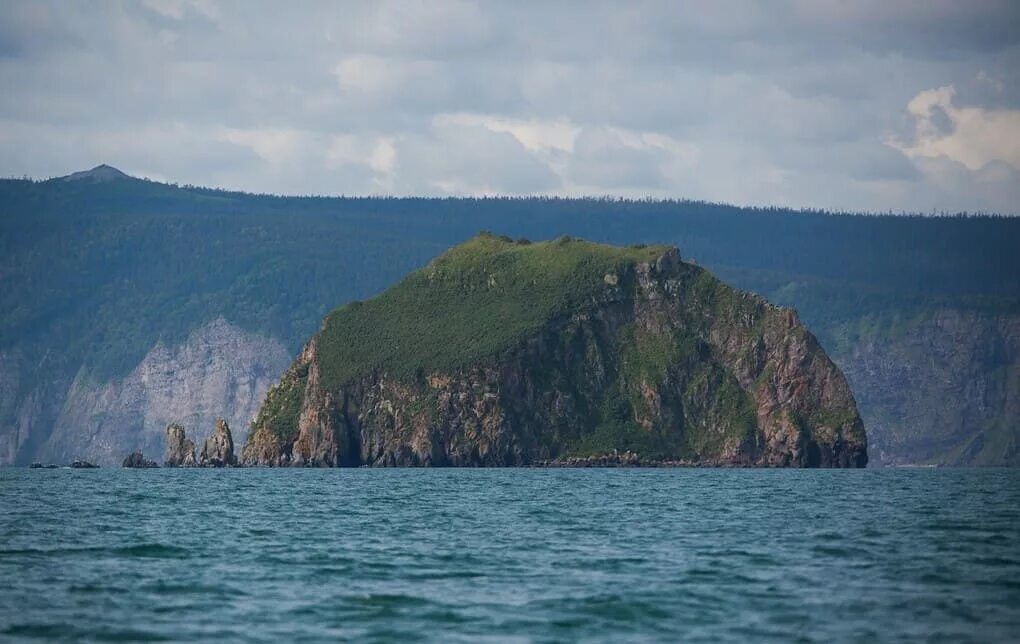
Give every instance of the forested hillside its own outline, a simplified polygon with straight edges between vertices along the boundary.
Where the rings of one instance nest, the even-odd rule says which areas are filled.
[[[63,402],[60,390],[74,382],[106,383],[127,376],[158,343],[174,347],[198,328],[220,317],[247,331],[281,341],[293,355],[335,305],[375,295],[444,250],[482,231],[543,240],[565,234],[601,242],[671,244],[730,283],[795,307],[851,379],[867,427],[887,463],[955,458],[957,462],[1015,462],[1018,416],[1007,416],[1017,403],[1018,372],[1015,335],[1020,307],[1020,219],[964,216],[937,217],[860,215],[745,208],[695,202],[534,199],[404,199],[275,197],[175,186],[127,178],[86,179],[71,181],[0,180],[0,368],[4,393],[0,397],[0,433],[15,436],[9,460],[30,461],[48,438],[47,413],[55,419]],[[902,391],[896,402],[869,399],[870,382],[896,368],[874,362],[899,350],[899,338],[917,340],[916,329],[930,333],[933,353],[960,344],[938,330],[949,313],[975,325],[977,356],[947,355],[944,373],[921,346],[902,353],[924,363],[909,372],[930,371],[916,392]],[[953,427],[928,428],[931,420],[912,407],[918,399],[947,406],[945,387],[924,384],[927,380],[959,379],[962,362],[970,379],[978,372],[988,382],[975,393],[962,381],[948,388],[976,410],[962,417],[943,415]],[[25,430],[24,414],[37,414],[36,429]],[[925,439],[928,431],[940,436],[935,446]]]

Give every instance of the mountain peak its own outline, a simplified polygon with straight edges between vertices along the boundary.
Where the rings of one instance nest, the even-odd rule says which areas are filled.
[[[100,183],[123,179],[130,179],[130,176],[116,168],[106,164],[101,164],[91,169],[72,173],[59,179],[66,182],[75,181],[83,181],[93,183]]]

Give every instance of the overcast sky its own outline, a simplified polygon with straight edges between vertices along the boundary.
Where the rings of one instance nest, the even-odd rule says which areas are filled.
[[[148,0],[141,2],[4,2],[0,14],[0,175],[49,177],[107,162],[135,175],[177,182],[286,194],[540,194],[681,197],[745,204],[900,211],[971,210],[1020,213],[1020,1],[858,0],[642,2],[455,2],[275,3]]]

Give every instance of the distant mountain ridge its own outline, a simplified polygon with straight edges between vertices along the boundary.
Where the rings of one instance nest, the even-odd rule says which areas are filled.
[[[160,376],[149,389],[118,385],[134,371],[169,368],[179,351],[207,353],[211,364],[226,365],[233,355],[255,355],[273,345],[294,357],[334,306],[376,295],[450,247],[487,229],[516,238],[548,239],[567,234],[608,244],[671,244],[727,282],[793,308],[848,377],[868,432],[871,463],[1017,464],[1020,321],[1020,219],[988,217],[924,217],[833,215],[679,201],[650,202],[586,199],[400,199],[276,197],[176,186],[145,180],[67,181],[0,180],[0,463],[29,463],[45,449],[92,449],[51,436],[59,418],[69,419],[59,432],[91,437],[96,426],[151,437],[164,409],[187,410],[187,394],[208,382],[239,382],[234,371],[196,368],[180,383]],[[247,421],[227,411],[255,409],[276,373],[254,378],[252,390],[225,388],[190,412],[204,420],[217,404],[242,440]],[[226,343],[200,331],[221,318],[233,328]],[[273,351],[265,367],[283,370],[288,362]]]

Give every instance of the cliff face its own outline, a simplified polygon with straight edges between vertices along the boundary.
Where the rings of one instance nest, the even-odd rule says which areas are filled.
[[[248,428],[263,396],[290,360],[287,350],[277,341],[242,330],[219,318],[196,330],[180,345],[168,347],[161,344],[154,347],[134,370],[121,380],[96,383],[81,372],[71,383],[57,383],[45,392],[23,394],[19,401],[24,419],[0,441],[7,463],[17,460],[62,463],[81,458],[104,465],[119,464],[125,453],[138,449],[148,454],[162,454],[166,424],[177,421],[192,427],[211,427],[220,416],[236,427]],[[40,445],[29,450],[34,436]]]
[[[243,462],[254,465],[505,466],[629,450],[648,460],[681,460],[705,464],[863,467],[867,462],[866,435],[845,379],[792,312],[726,286],[700,268],[683,262],[674,248],[624,250],[569,240],[527,246],[484,236],[457,247],[373,302],[334,311],[278,385],[270,390],[243,451]],[[569,306],[548,305],[558,284],[521,268],[537,264],[569,281]],[[447,326],[458,326],[463,344],[481,349],[456,352],[448,348]],[[419,299],[431,303],[427,309],[401,311],[400,304]],[[392,345],[373,355],[371,348],[386,341]],[[474,328],[464,317],[491,322]],[[507,335],[502,329],[517,324],[521,332]],[[397,319],[372,319],[379,310]],[[533,307],[522,315],[515,307]]]
[[[879,465],[893,465],[926,463],[952,465],[1020,465],[1020,317],[943,308],[908,319],[884,320],[865,319],[843,327],[834,355],[852,385],[869,432],[869,451]]]
[[[33,355],[15,348],[11,350],[0,352],[0,466],[17,463],[28,464],[56,421],[63,400],[72,380],[55,360],[54,352],[48,352],[41,356]]]

